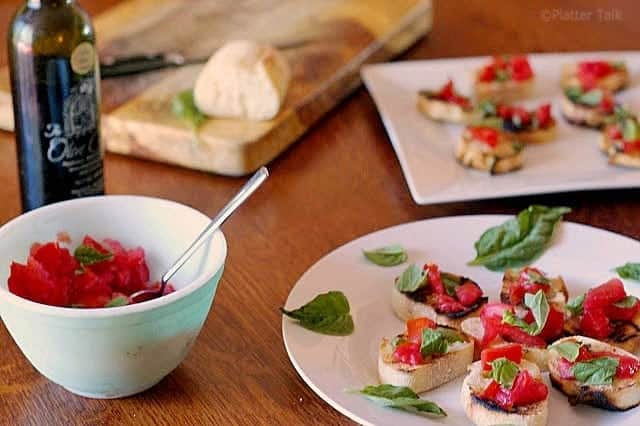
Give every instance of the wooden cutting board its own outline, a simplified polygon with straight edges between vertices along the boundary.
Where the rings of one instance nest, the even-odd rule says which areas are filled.
[[[190,58],[207,57],[227,41],[237,39],[258,40],[280,46],[295,46],[284,51],[292,69],[292,81],[282,110],[274,120],[262,122],[230,119],[209,119],[196,133],[171,113],[171,102],[176,93],[192,87],[202,65],[196,65],[136,76],[103,81],[103,140],[108,151],[228,175],[244,175],[269,162],[293,143],[315,122],[360,84],[359,69],[363,63],[387,60],[403,51],[427,32],[431,25],[431,0],[129,0],[107,11],[94,20],[101,57],[176,52]],[[0,129],[13,130],[13,119],[7,69],[0,71]]]

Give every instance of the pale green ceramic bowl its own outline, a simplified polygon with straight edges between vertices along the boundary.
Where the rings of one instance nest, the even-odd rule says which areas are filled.
[[[25,262],[32,242],[55,241],[57,233],[64,231],[70,235],[75,247],[86,233],[98,239],[111,238],[121,241],[125,247],[141,246],[145,249],[152,280],[156,280],[188,246],[209,222],[209,217],[189,207],[166,200],[133,196],[102,196],[62,202],[38,209],[18,217],[0,228],[0,317],[16,343],[35,368],[50,380],[77,394],[94,398],[116,398],[135,394],[153,386],[178,366],[192,347],[207,316],[223,271],[226,254],[226,242],[222,232],[217,232],[195,254],[171,280],[177,292],[151,301],[116,308],[80,309],[54,307],[32,302],[14,295],[6,289],[11,261]]]

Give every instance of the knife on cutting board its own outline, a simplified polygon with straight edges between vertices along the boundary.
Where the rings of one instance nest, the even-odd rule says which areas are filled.
[[[159,54],[141,55],[137,55],[125,57],[106,57],[101,62],[101,78],[105,79],[129,76],[143,73],[184,66],[204,63],[208,61],[210,57],[188,58],[178,53],[157,53]],[[278,49],[287,50],[301,47],[313,41],[305,39],[286,43],[274,44]]]

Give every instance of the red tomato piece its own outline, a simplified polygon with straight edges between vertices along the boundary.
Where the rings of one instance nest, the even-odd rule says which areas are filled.
[[[545,340],[538,336],[533,336],[529,334],[520,328],[509,324],[501,324],[498,329],[498,334],[506,340],[511,342],[520,343],[524,345],[538,347],[546,347],[546,343]]]
[[[572,370],[574,363],[571,362],[564,358],[560,358],[557,365],[558,371],[560,378],[567,380],[575,379],[574,375]]]
[[[522,107],[513,107],[511,120],[514,121],[514,119],[519,120],[520,123],[519,127],[524,127],[528,126],[531,122],[531,117],[528,111]]]
[[[607,114],[609,114],[613,113],[615,105],[615,102],[613,98],[608,94],[604,94],[601,101],[600,105],[598,107],[601,111]]]
[[[426,272],[428,281],[431,287],[433,292],[437,294],[446,294],[445,288],[440,273],[439,268],[436,264],[431,263],[424,265],[424,271]]]
[[[494,66],[492,65],[485,65],[480,71],[478,75],[478,80],[482,82],[492,82],[495,78],[496,75]]]
[[[506,120],[506,119],[510,119],[512,114],[512,107],[505,105],[501,104],[496,107],[496,112],[499,117]]]
[[[435,298],[436,311],[443,313],[454,313],[462,311],[465,309],[465,306],[463,305],[454,298],[445,294],[438,294]]]
[[[548,397],[548,389],[546,385],[540,381],[533,378],[533,376],[526,370],[521,370],[515,378],[510,391],[512,406],[523,406],[542,401]]]
[[[500,391],[501,387],[497,381],[493,380],[492,380],[483,391],[480,396],[480,398],[484,400],[495,401],[495,400],[497,396]]]
[[[604,308],[592,308],[586,309],[586,307],[580,319],[580,327],[585,335],[598,339],[605,339],[613,330],[607,317],[604,312]]]
[[[456,293],[456,297],[460,303],[466,307],[472,306],[481,298],[483,293],[479,286],[471,281],[468,281],[456,287],[455,291]]]
[[[100,280],[98,276],[89,269],[87,269],[81,274],[75,275],[72,282],[71,305],[78,305],[87,308],[97,308],[102,307],[111,300],[113,291],[107,284]]]
[[[491,147],[496,147],[499,139],[499,131],[491,127],[484,127],[470,127],[470,131],[473,138],[483,142]]]
[[[448,81],[440,90],[437,95],[438,98],[446,101],[453,97],[455,94],[455,92],[452,80],[448,80]]]
[[[552,341],[561,336],[563,332],[564,322],[565,318],[563,312],[551,307],[544,328],[538,336],[547,342]]]
[[[491,362],[499,358],[505,358],[517,364],[521,362],[523,355],[523,349],[522,345],[515,343],[509,343],[503,345],[491,347],[483,350],[481,353],[481,358],[483,369],[487,371],[491,370]]]
[[[640,310],[640,302],[636,301],[634,305],[628,308],[620,307],[616,306],[612,304],[604,308],[604,311],[607,317],[611,320],[632,321],[635,316]]]
[[[42,265],[45,270],[54,276],[66,276],[71,274],[80,267],[67,248],[61,248],[57,242],[50,242],[40,246],[32,252],[31,256]]]
[[[616,124],[612,124],[606,128],[606,133],[609,138],[615,140],[622,139],[623,135],[622,131],[618,125]]]
[[[513,56],[510,62],[511,74],[511,78],[516,81],[522,81],[531,79],[533,76],[533,71],[528,60],[526,56]]]
[[[420,345],[416,343],[411,342],[407,342],[401,344],[396,347],[393,353],[392,357],[394,362],[399,362],[410,365],[414,366],[423,364],[424,361],[420,349]]]
[[[434,321],[426,317],[421,317],[419,318],[411,319],[406,322],[407,336],[409,341],[420,344],[422,340],[422,330],[426,328],[435,328],[436,325]]]
[[[616,278],[614,278],[605,283],[591,289],[586,294],[584,302],[584,309],[588,310],[592,308],[603,308],[611,304],[619,301],[626,297],[626,293],[622,281]]]
[[[629,154],[633,154],[639,152],[640,152],[640,140],[636,140],[638,141],[628,142],[624,141],[623,147],[624,153]]]
[[[616,377],[623,379],[628,378],[633,378],[640,370],[640,362],[638,359],[627,356],[617,356],[619,363],[618,367],[616,371]]]
[[[541,105],[537,108],[535,112],[539,127],[542,128],[546,127],[550,124],[551,120],[551,105],[548,103],[546,103]]]

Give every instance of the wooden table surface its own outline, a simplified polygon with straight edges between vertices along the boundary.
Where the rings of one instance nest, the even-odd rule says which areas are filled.
[[[327,252],[361,235],[396,224],[433,217],[474,213],[513,213],[533,202],[569,205],[574,209],[568,218],[640,239],[640,192],[636,190],[590,192],[425,206],[414,205],[393,150],[367,90],[360,89],[321,121],[296,144],[270,165],[272,175],[263,188],[223,227],[229,243],[227,266],[211,312],[200,336],[186,360],[156,387],[138,396],[116,401],[90,400],[75,396],[41,376],[26,360],[0,322],[0,424],[350,424],[349,420],[328,406],[307,387],[290,364],[281,337],[281,316],[278,311],[299,276]],[[529,52],[640,49],[637,18],[640,14],[640,3],[634,1],[544,1],[528,3],[493,0],[437,0],[433,32],[401,59],[452,57],[510,52]],[[242,184],[243,180],[216,176],[108,154],[105,162],[108,194],[136,194],[173,199],[213,215]],[[0,132],[0,225],[21,213],[13,134]],[[10,17],[20,0],[3,0],[0,5],[0,63],[6,63],[5,33]],[[117,0],[81,1],[93,15],[115,4]]]

